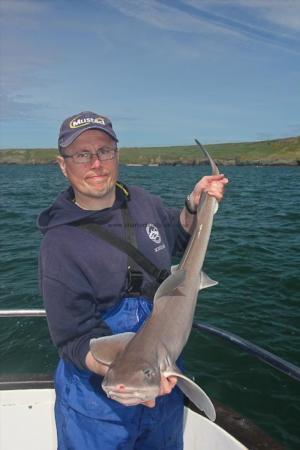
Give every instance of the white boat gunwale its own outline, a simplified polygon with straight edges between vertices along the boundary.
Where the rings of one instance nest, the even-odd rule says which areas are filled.
[[[216,425],[223,430],[224,436],[228,433],[228,445],[233,445],[233,447],[229,446],[228,449],[242,449],[260,450],[263,448],[269,450],[284,450],[284,448],[258,427],[253,422],[215,400],[213,400],[217,415]],[[3,407],[8,406],[17,406],[16,398],[20,397],[20,406],[32,409],[39,404],[37,401],[31,401],[27,399],[27,405],[25,405],[26,391],[36,394],[41,391],[42,397],[41,407],[46,407],[51,401],[51,407],[53,407],[55,396],[53,379],[52,374],[43,373],[21,374],[0,374],[0,410],[4,416],[5,412]],[[189,421],[188,426],[191,427],[191,420],[195,420],[191,412],[196,413],[201,419],[198,426],[205,427],[207,433],[213,433],[215,429],[210,430],[211,425],[206,422],[209,422],[203,415],[190,401],[186,401],[186,412],[189,416]],[[54,420],[53,415],[49,421],[49,425],[53,432]],[[52,435],[52,445],[51,449],[55,447]],[[45,400],[46,395],[50,396],[50,400]],[[220,450],[226,450],[226,447],[222,448],[220,446]],[[186,449],[189,450],[191,443]],[[217,433],[220,434],[220,429]]]

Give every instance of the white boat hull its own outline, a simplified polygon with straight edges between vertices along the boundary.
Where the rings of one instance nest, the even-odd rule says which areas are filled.
[[[55,393],[53,389],[18,389],[14,390],[4,390],[0,391],[0,450],[55,450],[57,447],[54,413],[53,409],[55,398]],[[219,426],[193,411],[185,407],[184,432],[184,450],[246,450],[246,447],[240,443],[233,437]]]

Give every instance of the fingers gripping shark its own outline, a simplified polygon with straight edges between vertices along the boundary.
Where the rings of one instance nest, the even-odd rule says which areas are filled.
[[[175,364],[184,347],[190,334],[199,290],[218,284],[209,278],[202,272],[202,268],[210,236],[213,220],[213,216],[217,210],[218,203],[216,199],[204,192],[198,207],[194,230],[180,264],[173,269],[172,273],[160,286],[155,294],[153,310],[150,316],[137,333],[124,333],[90,340],[90,349],[95,359],[109,367],[102,384],[103,389],[109,397],[125,405],[133,405],[153,399],[159,395],[161,375],[166,377],[177,376],[177,385],[189,399],[213,421],[216,416],[214,406],[203,390],[195,383],[183,374]],[[211,165],[213,175],[219,175],[218,168],[206,150],[196,141],[205,154]]]

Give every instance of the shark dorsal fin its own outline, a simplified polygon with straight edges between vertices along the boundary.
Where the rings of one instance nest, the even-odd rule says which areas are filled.
[[[181,284],[182,284],[185,278],[185,270],[181,269],[177,270],[176,270],[168,276],[160,286],[157,291],[154,298],[154,303],[158,301],[160,298],[165,296],[166,295],[170,296],[171,293]]]

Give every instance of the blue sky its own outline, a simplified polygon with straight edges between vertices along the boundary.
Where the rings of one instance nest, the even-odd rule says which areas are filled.
[[[177,145],[193,144],[194,136],[204,143],[231,142],[268,139],[300,135],[300,0],[105,0],[1,0],[1,42],[0,46],[1,78],[1,119],[0,148],[27,147],[56,147],[59,124],[68,116],[88,109],[110,117],[120,140],[120,146]]]

